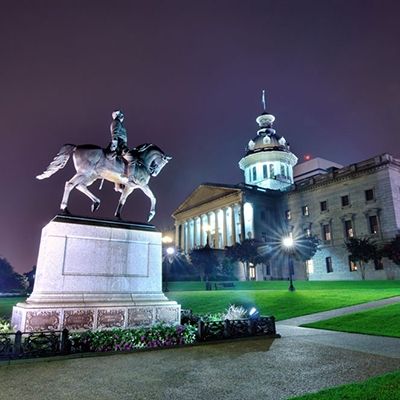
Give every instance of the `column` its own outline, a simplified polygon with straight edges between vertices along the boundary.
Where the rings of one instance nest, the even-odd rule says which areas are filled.
[[[237,206],[236,204],[232,204],[231,207],[231,245],[234,245],[236,242],[236,217],[235,217]]]
[[[219,247],[220,249],[219,242],[219,231],[218,210],[216,210],[214,214],[215,214],[215,225],[214,242],[214,247],[218,249]]]
[[[227,245],[227,216],[228,208],[226,207],[222,210],[223,214],[223,218],[222,237],[222,248],[225,248]]]
[[[204,246],[205,244],[203,238],[204,240],[203,221],[203,215],[200,215],[200,223],[199,227],[200,231],[200,246]]]

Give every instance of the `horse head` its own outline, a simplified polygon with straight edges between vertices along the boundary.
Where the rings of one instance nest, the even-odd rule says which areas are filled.
[[[135,148],[131,151],[131,155],[136,158],[140,159],[146,167],[148,171],[151,176],[156,177],[165,165],[170,161],[172,157],[166,155],[157,145],[145,143]]]
[[[151,176],[156,177],[162,169],[172,158],[171,156],[168,156],[162,153],[155,157],[152,162],[149,169]]]

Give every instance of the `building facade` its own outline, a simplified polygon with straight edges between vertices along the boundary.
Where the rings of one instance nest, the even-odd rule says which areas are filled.
[[[361,279],[357,266],[349,260],[349,255],[344,246],[347,237],[370,237],[379,244],[389,240],[399,233],[400,225],[400,161],[386,153],[361,162],[344,167],[339,164],[316,158],[296,166],[297,158],[291,151],[286,139],[277,135],[271,124],[276,120],[271,114],[264,113],[256,119],[260,128],[257,132],[257,136],[249,141],[245,155],[238,164],[244,173],[244,183],[233,185],[202,183],[173,214],[175,221],[175,244],[186,252],[205,245],[221,250],[245,239],[255,238],[265,243],[265,248],[280,241],[289,234],[295,239],[301,234],[308,233],[319,236],[322,243],[314,258],[307,263],[307,271],[299,264],[294,263],[294,279],[327,280],[350,280]],[[278,254],[272,257],[269,264],[254,266],[249,278],[258,280],[287,279],[289,272],[288,262]],[[400,279],[400,268],[386,259],[370,262],[366,269],[366,279]],[[248,279],[240,269],[237,273],[239,279]]]

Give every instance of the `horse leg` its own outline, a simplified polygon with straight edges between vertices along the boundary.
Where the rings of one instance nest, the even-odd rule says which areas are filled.
[[[121,211],[124,205],[127,198],[133,191],[136,187],[137,186],[125,186],[120,197],[118,205],[115,213],[115,217],[120,220],[121,220]]]
[[[77,185],[76,188],[91,199],[93,203],[91,207],[91,211],[94,212],[100,207],[100,199],[99,199],[90,192],[87,188],[87,183],[86,185],[82,183],[82,184]],[[91,181],[90,185],[92,183]]]
[[[80,183],[83,179],[83,176],[79,174],[75,174],[70,180],[65,183],[65,187],[63,196],[60,208],[64,213],[69,214],[69,212],[67,208],[69,196],[71,191],[73,190],[76,185]]]
[[[63,212],[69,214],[69,212],[67,208],[69,196],[71,191],[76,187],[88,181],[88,175],[76,174],[70,180],[65,183],[65,187],[63,196],[60,208]],[[92,198],[91,196],[88,197]]]
[[[148,215],[148,221],[149,223],[154,216],[155,214],[155,212],[156,198],[148,185],[144,185],[142,186],[138,186],[143,192],[150,199],[151,203],[150,213]]]

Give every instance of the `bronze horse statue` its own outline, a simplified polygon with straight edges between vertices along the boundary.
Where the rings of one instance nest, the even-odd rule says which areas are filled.
[[[144,144],[133,149],[129,152],[133,156],[132,174],[131,178],[126,175],[126,163],[122,157],[118,156],[114,159],[109,157],[106,150],[98,146],[92,145],[84,145],[78,146],[70,144],[64,144],[54,159],[47,168],[41,175],[35,177],[40,180],[49,177],[65,166],[72,154],[76,173],[70,180],[66,182],[63,197],[60,207],[63,212],[69,214],[67,206],[70,192],[75,188],[82,192],[92,200],[92,212],[96,211],[100,205],[100,200],[89,191],[87,187],[99,179],[110,181],[115,183],[116,190],[120,191],[121,194],[115,214],[116,218],[121,219],[121,211],[127,198],[134,190],[138,188],[142,190],[144,194],[148,196],[151,202],[150,212],[148,216],[148,222],[155,216],[155,209],[156,199],[148,185],[151,176],[156,177],[161,170],[171,158],[155,145],[151,144]]]

